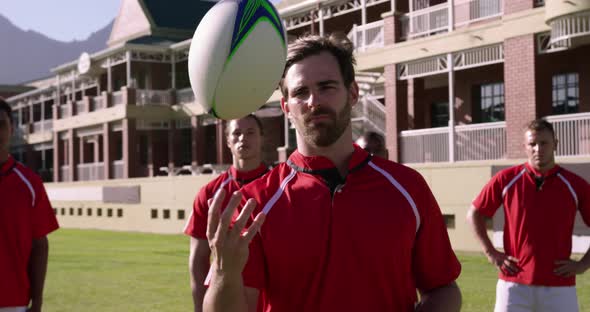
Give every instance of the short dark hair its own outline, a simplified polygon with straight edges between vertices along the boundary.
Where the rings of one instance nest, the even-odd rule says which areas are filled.
[[[324,51],[328,52],[334,56],[338,62],[344,83],[347,89],[355,79],[355,75],[354,66],[356,62],[353,52],[353,44],[344,34],[335,33],[327,36],[307,35],[300,37],[289,45],[286,64],[282,77],[279,84],[283,97],[287,97],[288,93],[284,83],[285,74],[293,64],[305,59],[310,56],[317,55]]]
[[[551,123],[544,119],[540,118],[534,120],[527,124],[526,128],[525,126],[525,131],[533,131],[537,132],[545,130],[550,132],[553,137],[555,138],[555,134],[554,129]]]
[[[264,131],[262,123],[260,119],[253,113],[252,113],[240,118],[234,119],[226,121],[226,126],[224,131],[226,136],[229,136],[229,122],[231,122],[233,120],[237,120],[246,118],[250,118],[254,120],[256,123],[259,129],[260,133],[260,135],[264,135]]]
[[[367,131],[361,135],[361,139],[362,137],[366,142],[373,141],[378,143],[379,149],[384,149],[385,147],[385,141],[384,137],[380,134],[376,132],[372,131]]]
[[[11,125],[13,124],[12,108],[11,107],[4,99],[5,98],[0,97],[0,111],[5,111],[7,115]]]

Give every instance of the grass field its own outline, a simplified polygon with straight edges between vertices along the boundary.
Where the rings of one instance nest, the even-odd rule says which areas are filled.
[[[181,235],[165,235],[82,230],[61,229],[50,236],[50,262],[46,284],[44,312],[93,311],[107,312],[116,311],[169,311],[173,312],[190,311],[192,303],[190,296],[187,268],[188,250],[188,238]],[[492,311],[495,294],[496,273],[481,254],[458,253],[464,269],[458,282],[463,294],[463,311]],[[578,279],[578,294],[582,311],[590,311],[590,271]]]

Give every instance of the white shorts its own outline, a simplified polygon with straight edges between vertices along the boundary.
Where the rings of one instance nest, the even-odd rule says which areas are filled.
[[[496,293],[496,300],[494,312],[551,312],[555,311],[564,312],[578,312],[579,310],[575,286],[553,287],[525,285],[507,281],[499,280],[497,284]]]
[[[0,307],[0,312],[25,312],[27,311],[27,307],[23,306],[19,307]]]

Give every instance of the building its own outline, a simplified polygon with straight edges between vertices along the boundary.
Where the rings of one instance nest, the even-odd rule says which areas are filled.
[[[383,0],[284,0],[277,5],[291,40],[304,33],[326,34],[343,31],[356,45],[357,77],[361,90],[361,100],[353,111],[353,129],[356,136],[368,129],[385,134],[390,158],[411,165],[423,174],[435,193],[445,216],[453,245],[460,249],[479,249],[463,221],[471,200],[492,174],[503,167],[519,162],[525,157],[522,145],[522,126],[530,120],[544,116],[554,123],[559,141],[558,158],[590,180],[590,20],[590,2],[582,0]],[[9,98],[17,113],[22,136],[20,154],[55,182],[113,179],[119,180],[89,183],[96,191],[103,184],[102,195],[93,197],[93,205],[107,205],[113,216],[120,205],[135,204],[143,207],[142,218],[152,221],[162,215],[172,218],[170,208],[152,208],[164,205],[176,207],[178,218],[190,203],[192,191],[181,189],[185,203],[152,203],[146,204],[143,188],[154,190],[153,183],[162,183],[162,189],[178,190],[184,185],[169,179],[127,179],[135,177],[151,177],[166,171],[172,175],[183,168],[197,174],[204,169],[222,167],[230,161],[223,142],[223,125],[207,116],[193,101],[187,78],[186,58],[193,26],[182,21],[186,12],[204,12],[212,2],[185,2],[160,8],[154,1],[124,0],[113,29],[108,49],[55,68],[52,85]],[[276,91],[261,114],[269,128],[265,153],[266,161],[283,160],[294,147],[293,130],[276,110],[280,94]],[[61,220],[87,215],[83,200],[67,202],[66,188],[81,188],[76,182],[54,184]],[[130,203],[112,202],[112,188],[139,185],[127,198],[134,198]],[[577,250],[586,250],[590,242],[590,232],[581,223],[576,226]],[[499,215],[490,229],[499,235],[502,219]],[[162,231],[178,232],[178,228],[162,225]],[[122,221],[115,229],[130,229],[129,225]]]

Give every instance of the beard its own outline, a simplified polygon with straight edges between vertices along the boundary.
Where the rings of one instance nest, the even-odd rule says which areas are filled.
[[[343,109],[338,113],[327,108],[321,107],[304,115],[297,122],[299,125],[298,129],[307,143],[313,145],[320,147],[326,147],[332,145],[339,139],[350,124],[351,120],[351,105],[348,99]],[[327,115],[329,120],[318,122],[312,122],[312,117],[321,115]]]

